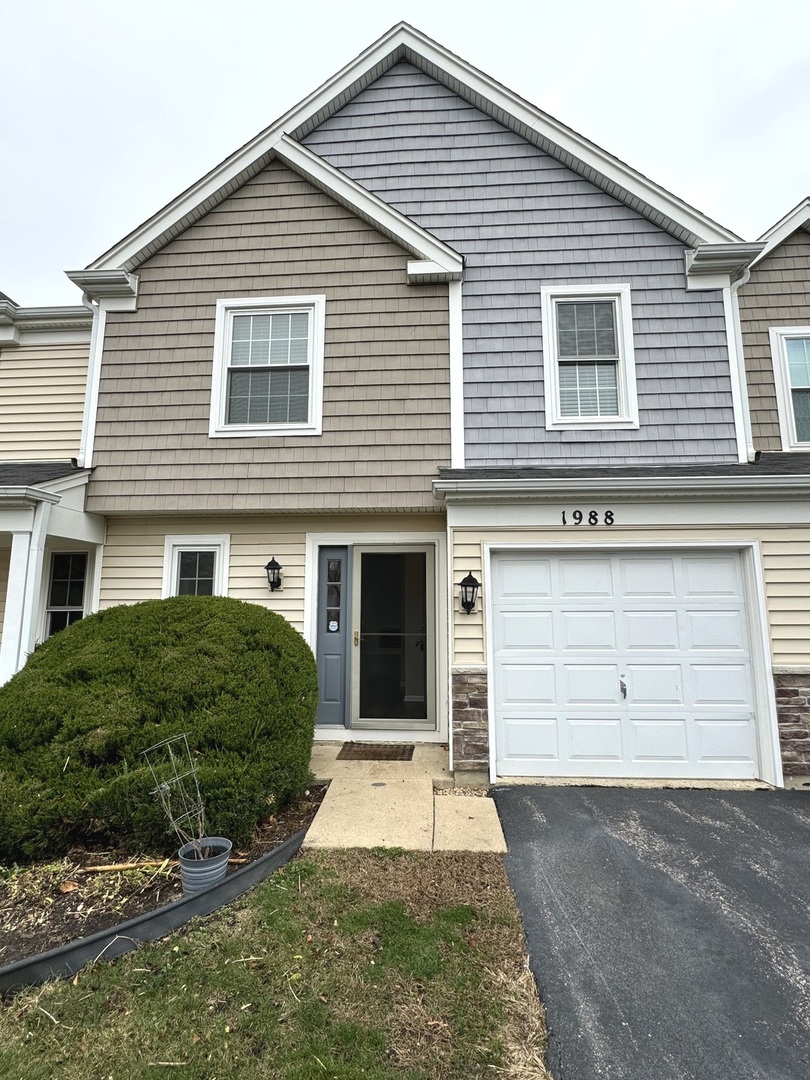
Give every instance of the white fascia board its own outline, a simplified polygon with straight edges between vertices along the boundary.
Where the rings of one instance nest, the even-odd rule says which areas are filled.
[[[46,486],[49,491],[58,492],[68,491],[80,487],[85,487],[89,480],[91,473],[91,469],[85,469],[79,472],[72,472],[68,475],[46,483]]]
[[[726,244],[703,244],[684,253],[686,273],[687,290],[706,290],[727,288],[744,274],[753,261],[760,255],[763,247],[761,243],[741,243]]]
[[[435,261],[427,260],[409,260],[407,264],[407,278],[408,284],[427,284],[439,282],[460,281],[464,275],[461,267],[454,269],[447,269]]]
[[[765,243],[763,249],[750,265],[754,266],[769,255],[773,250],[779,246],[791,235],[800,228],[810,231],[810,195],[804,199],[792,210],[762,234],[759,240]]]
[[[0,306],[0,346],[7,347],[31,344],[60,344],[89,342],[93,313],[83,306],[20,307],[12,302],[1,301]]]
[[[56,504],[60,502],[61,496],[54,492],[50,492],[37,487],[21,486],[2,486],[0,490],[0,510],[4,510],[10,507],[18,507],[42,502]]]
[[[131,268],[151,254],[264,167],[280,136],[287,132],[298,134],[308,132],[332,115],[371,82],[404,58],[427,73],[445,78],[464,87],[471,100],[477,100],[504,124],[532,133],[540,146],[556,146],[571,163],[599,175],[617,198],[631,202],[666,229],[669,225],[687,236],[689,244],[736,242],[740,238],[458,57],[405,23],[399,23],[330,79],[226,159],[90,265],[90,269]]]
[[[320,157],[286,135],[282,135],[275,146],[275,155],[293,170],[307,179],[326,194],[419,258],[421,262],[433,267],[433,273],[461,275],[463,268],[462,257],[446,245],[434,238],[429,233]]]
[[[810,494],[810,475],[772,476],[752,477],[678,477],[556,478],[539,481],[531,479],[499,480],[439,480],[432,482],[434,498],[447,503],[470,502],[543,500],[575,495],[599,498],[612,497],[666,499],[676,495],[685,495],[691,498],[734,499],[749,497],[764,499]]]

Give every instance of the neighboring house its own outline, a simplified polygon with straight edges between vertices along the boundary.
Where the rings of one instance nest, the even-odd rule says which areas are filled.
[[[104,520],[84,513],[84,499],[89,470],[76,466],[81,444],[92,313],[85,307],[24,308],[0,293],[0,626],[0,681],[5,681],[22,665],[37,641],[82,615],[89,601],[94,563],[89,553],[103,540]]]
[[[516,775],[763,779],[783,783],[772,665],[810,663],[807,623],[794,600],[810,580],[810,535],[805,508],[810,475],[755,458],[736,314],[738,285],[761,252],[403,23],[84,271],[70,272],[96,310],[81,465],[92,469],[85,508],[108,524],[90,608],[186,592],[222,593],[272,607],[296,624],[316,652],[321,681],[318,738],[449,741],[454,769]],[[470,615],[461,607],[459,582],[471,573],[483,586]],[[281,565],[279,589],[268,585],[273,562]]]
[[[739,285],[740,322],[748,386],[754,448],[786,474],[810,473],[810,196],[760,237],[763,247]],[[794,773],[810,773],[810,660],[807,647],[810,598],[804,551],[796,545],[805,532],[786,527],[783,547],[772,554],[773,593],[785,612],[777,628],[773,627],[777,697],[781,717],[785,770]]]

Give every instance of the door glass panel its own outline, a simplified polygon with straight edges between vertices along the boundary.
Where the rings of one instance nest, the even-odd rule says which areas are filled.
[[[424,552],[363,553],[360,628],[360,717],[369,719],[422,720],[427,719],[427,661],[426,556]]]

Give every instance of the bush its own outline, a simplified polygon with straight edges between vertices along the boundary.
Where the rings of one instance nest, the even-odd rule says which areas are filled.
[[[186,732],[196,759],[209,832],[244,844],[258,821],[301,792],[308,779],[317,699],[316,667],[312,653],[298,632],[282,617],[259,606],[226,598],[186,596],[109,609],[75,623],[41,645],[12,680],[0,689],[0,861],[63,854],[75,844],[116,845],[127,851],[169,851],[178,845],[152,790],[155,785],[141,751],[169,736]]]

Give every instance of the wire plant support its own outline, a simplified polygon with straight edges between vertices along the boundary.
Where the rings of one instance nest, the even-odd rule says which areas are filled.
[[[166,739],[142,751],[156,784],[152,794],[156,795],[182,845],[193,844],[196,859],[206,858],[201,843],[206,834],[205,813],[197,773],[196,763],[192,755],[188,741],[188,733],[183,733]]]

